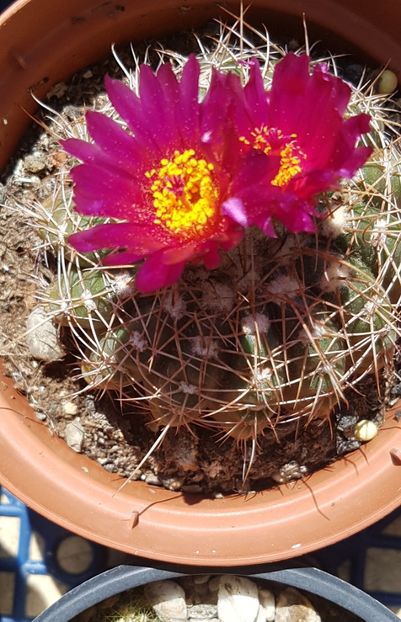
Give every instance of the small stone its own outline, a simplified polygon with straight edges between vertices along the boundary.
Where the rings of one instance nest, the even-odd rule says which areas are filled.
[[[75,452],[80,453],[82,449],[84,438],[85,433],[79,418],[78,416],[74,421],[67,424],[65,428],[65,440],[69,447],[75,451]]]
[[[196,604],[188,608],[188,614],[189,620],[195,620],[198,622],[207,622],[217,616],[217,606],[210,604]]]
[[[275,622],[321,622],[321,618],[314,608],[310,601],[302,594],[297,590],[293,588],[287,588],[281,592],[277,598]]]
[[[286,483],[292,480],[297,479],[301,479],[308,473],[308,469],[304,465],[300,465],[295,461],[290,461],[282,466],[279,471],[275,472],[271,475],[272,479],[278,483]]]
[[[111,463],[107,463],[104,465],[104,469],[109,472],[112,473],[118,472],[115,466]],[[131,479],[134,479],[134,477],[131,477]]]
[[[336,445],[337,456],[338,455],[342,455],[346,453],[348,453],[355,450],[359,448],[361,443],[358,440],[354,439],[338,439]]]
[[[183,484],[183,481],[177,478],[171,477],[172,478],[166,477],[168,478],[162,478],[162,480],[161,481],[164,487],[172,491],[177,491],[181,489]]]
[[[54,361],[60,359],[65,355],[59,342],[57,329],[53,323],[51,318],[42,307],[37,306],[30,314],[27,320],[27,325],[26,342],[30,352],[34,358],[48,362]]]
[[[274,593],[270,590],[264,588],[259,590],[259,595],[260,609],[265,617],[260,619],[264,622],[273,622],[275,619],[275,598]]]
[[[341,431],[346,437],[353,436],[354,428],[358,421],[358,417],[351,415],[343,415],[338,418],[337,425],[337,429]]]
[[[218,616],[221,622],[255,622],[258,615],[259,608],[258,589],[255,583],[244,577],[228,575],[222,575],[220,579],[218,597]]]
[[[46,167],[46,161],[45,154],[41,152],[36,152],[26,157],[24,163],[26,171],[33,174],[36,174],[43,171]]]
[[[373,421],[367,420],[360,420],[356,425],[354,429],[354,435],[357,440],[362,442],[366,442],[372,439],[377,435],[378,431],[378,427]]]
[[[182,587],[174,581],[168,580],[164,581],[156,581],[145,586],[144,591],[145,596],[152,607],[155,613],[159,618],[161,622],[176,622],[187,621],[187,606],[185,600],[185,593]]]
[[[36,418],[41,421],[45,421],[46,419],[46,414],[42,413],[44,412],[36,411],[35,414]]]
[[[401,395],[401,382],[394,384],[392,388],[391,389],[391,395],[395,395],[394,396],[399,398]]]
[[[144,482],[145,480],[147,484],[157,486],[161,486],[161,482],[159,477],[156,475],[152,473],[151,473],[144,474],[144,478],[143,476]]]
[[[386,95],[390,94],[395,91],[398,85],[398,79],[396,75],[393,71],[389,70],[384,70],[380,76],[378,83],[378,93]]]
[[[62,409],[65,415],[76,415],[78,411],[78,406],[73,402],[69,401],[67,402],[63,402],[62,407]]]
[[[97,462],[101,465],[104,466],[107,464],[113,464],[109,462],[109,458],[107,457],[103,457],[101,458],[97,458]]]

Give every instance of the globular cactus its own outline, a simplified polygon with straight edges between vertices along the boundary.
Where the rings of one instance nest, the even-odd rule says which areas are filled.
[[[295,420],[328,419],[336,406],[347,400],[347,392],[369,375],[376,376],[379,393],[382,374],[391,367],[397,335],[397,309],[401,296],[401,223],[399,205],[401,200],[400,159],[395,143],[382,130],[384,115],[375,95],[355,89],[351,101],[352,112],[369,111],[373,117],[372,131],[364,140],[376,145],[373,155],[353,180],[345,181],[338,191],[321,194],[315,233],[290,233],[280,227],[275,238],[268,238],[255,228],[248,229],[242,242],[225,253],[220,266],[209,271],[199,266],[188,266],[178,283],[154,293],[139,293],[135,287],[136,267],[103,267],[99,253],[82,254],[69,247],[68,235],[107,220],[76,215],[71,206],[71,186],[68,181],[37,215],[37,228],[57,259],[58,275],[44,295],[45,305],[57,324],[69,327],[81,360],[81,376],[92,390],[113,392],[115,398],[133,403],[141,413],[147,413],[150,428],[206,426],[223,438],[231,437],[240,442],[256,438],[267,429],[278,430],[281,424]],[[205,88],[213,63],[245,76],[249,58],[261,58],[267,64],[262,42],[244,51],[241,43],[241,64],[234,60],[240,53],[229,40],[230,31],[222,27],[222,35],[215,51],[203,55],[201,81]],[[270,84],[273,59],[263,74],[267,88]],[[173,56],[178,67],[183,65],[182,57]]]
[[[192,267],[178,285],[150,296],[132,294],[135,274],[80,264],[79,256],[75,256],[48,291],[48,308],[58,323],[70,325],[82,355],[82,375],[91,387],[117,391],[149,413],[153,426],[203,424],[239,439],[252,438],[264,429],[298,417],[328,417],[336,404],[341,402],[347,389],[369,373],[378,373],[383,366],[391,364],[397,332],[395,310],[399,295],[383,256],[394,249],[394,236],[379,246],[372,244],[375,222],[384,216],[379,210],[365,218],[356,217],[353,207],[345,208],[341,232],[324,221],[318,237],[288,235],[270,242],[254,230],[237,249],[228,253],[222,267],[209,273]],[[368,251],[369,266],[363,262],[363,244]],[[394,220],[391,226],[394,233],[401,223]],[[256,247],[258,251],[258,265],[254,266]]]

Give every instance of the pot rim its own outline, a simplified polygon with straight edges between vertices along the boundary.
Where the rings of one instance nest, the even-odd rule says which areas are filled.
[[[223,569],[222,573],[214,570],[213,574],[242,574],[251,579],[259,579],[276,582],[284,586],[290,586],[316,595],[360,617],[366,622],[396,622],[399,618],[381,603],[358,588],[333,575],[312,567],[300,568],[288,568],[273,570],[269,567],[265,567],[253,575],[245,572]],[[179,571],[168,571],[145,567],[140,567],[121,565],[98,575],[74,588],[36,618],[32,622],[68,622],[80,613],[112,596],[120,594],[127,590],[155,581],[171,579],[188,575]]]

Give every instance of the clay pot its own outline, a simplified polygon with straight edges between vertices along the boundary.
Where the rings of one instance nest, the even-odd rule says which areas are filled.
[[[72,531],[103,544],[152,560],[210,566],[253,564],[293,557],[340,540],[378,520],[401,503],[401,430],[391,411],[379,436],[365,447],[306,479],[247,497],[234,495],[221,499],[209,499],[170,492],[138,482],[129,483],[120,491],[122,481],[82,455],[76,454],[39,422],[23,397],[16,392],[5,377],[0,383],[1,403],[0,450],[0,479],[2,484],[35,510]],[[191,0],[185,4],[180,0],[68,0],[20,0],[0,17],[1,38],[0,65],[0,132],[1,160],[4,164],[11,155],[29,119],[25,111],[34,109],[30,88],[40,97],[55,83],[86,64],[108,54],[111,43],[161,35],[179,25],[185,29],[219,13],[213,0]],[[383,63],[391,56],[393,68],[401,73],[401,44],[399,39],[401,7],[391,1],[327,0],[254,0],[252,20],[262,15],[264,23],[302,37],[302,10],[314,30],[344,49],[353,47]],[[341,35],[348,42],[340,45],[337,39]],[[234,12],[239,8],[236,0],[230,6]]]
[[[281,588],[292,587],[314,594],[339,607],[354,614],[366,622],[397,622],[399,618],[379,602],[361,590],[325,572],[312,568],[287,569],[265,572],[263,568],[256,574],[250,575],[250,579],[273,581]],[[151,582],[186,576],[178,572],[170,572],[149,568],[141,568],[129,566],[120,566],[96,576],[73,589],[36,618],[33,622],[68,622],[81,613],[104,602],[105,599],[121,594],[127,590],[145,585]]]

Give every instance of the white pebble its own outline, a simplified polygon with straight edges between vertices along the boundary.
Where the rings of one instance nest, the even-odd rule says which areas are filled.
[[[356,439],[362,442],[366,442],[372,439],[377,435],[378,431],[378,427],[373,421],[367,420],[360,420],[355,426],[354,431],[354,435]]]
[[[43,307],[38,306],[32,310],[27,320],[27,325],[26,342],[30,352],[34,358],[48,362],[54,361],[60,359],[65,355],[59,342],[58,335],[58,331],[52,320]]]
[[[265,622],[273,622],[275,618],[275,598],[274,594],[271,590],[265,589],[259,589],[259,594],[260,610],[264,616],[261,620]]]
[[[85,432],[78,416],[74,421],[67,424],[65,428],[65,440],[69,447],[75,451],[75,452],[80,453],[82,449]]]
[[[389,70],[385,70],[381,75],[378,82],[378,93],[385,95],[390,94],[395,91],[398,85],[398,79],[396,75],[393,71]]]
[[[185,593],[182,587],[174,581],[167,580],[165,581],[156,581],[145,586],[144,591],[146,597],[161,622],[176,622],[187,621],[187,606],[185,600]]]
[[[256,622],[258,616],[259,608],[258,588],[255,583],[244,577],[226,575],[222,575],[220,579],[218,595],[218,617],[221,622]]]
[[[75,403],[71,401],[67,401],[62,404],[62,407],[64,414],[69,415],[76,415],[78,411],[78,407]]]
[[[321,618],[314,608],[309,599],[295,589],[291,588],[287,588],[278,595],[275,622],[321,622]]]

